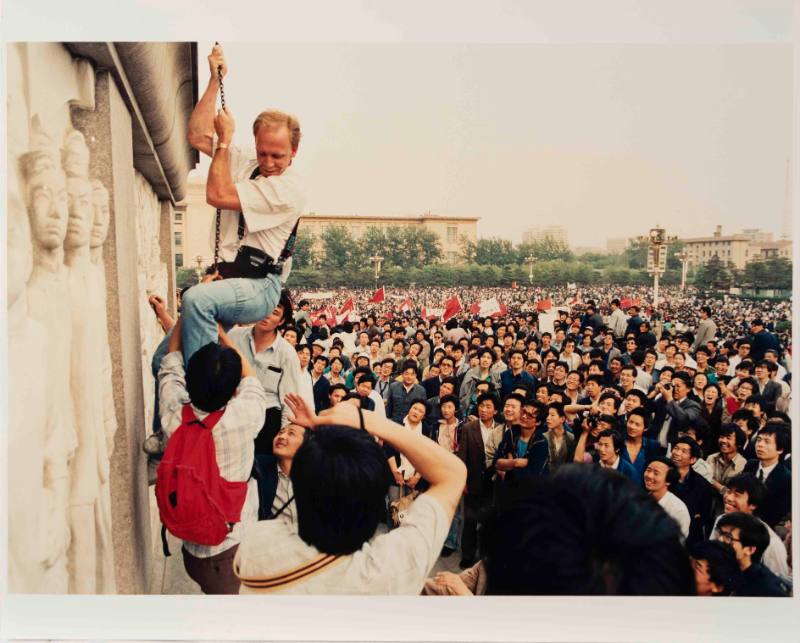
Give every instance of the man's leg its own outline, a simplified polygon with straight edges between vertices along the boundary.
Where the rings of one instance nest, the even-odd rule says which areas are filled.
[[[208,343],[216,342],[218,338],[217,322],[227,325],[253,323],[262,319],[277,307],[280,294],[280,281],[276,275],[269,275],[262,279],[251,279],[235,278],[199,284],[186,291],[182,300],[182,338],[184,359],[186,364],[194,353]]]

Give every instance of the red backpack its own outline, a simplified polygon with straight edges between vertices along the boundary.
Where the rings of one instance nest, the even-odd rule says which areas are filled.
[[[211,413],[202,421],[197,419],[189,403],[182,408],[182,423],[169,439],[162,459],[157,471],[155,491],[161,522],[173,535],[183,540],[203,545],[218,545],[224,540],[235,522],[239,522],[247,491],[247,482],[231,482],[222,477],[217,463],[212,431],[225,410],[218,410]],[[166,536],[162,529],[162,538],[166,544]]]

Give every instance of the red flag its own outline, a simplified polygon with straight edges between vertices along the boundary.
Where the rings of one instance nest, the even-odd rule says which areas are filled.
[[[449,299],[445,303],[445,309],[442,316],[442,321],[446,322],[453,317],[462,310],[462,306],[460,300],[455,295]]]
[[[399,311],[402,312],[407,311],[411,311],[413,307],[413,303],[410,298],[406,298],[400,305],[399,307]]]
[[[369,301],[369,303],[382,303],[385,299],[385,291],[383,286],[377,290]]]
[[[500,308],[497,312],[492,314],[492,317],[503,317],[507,315],[507,307],[501,301],[499,304]]]
[[[538,301],[536,305],[536,311],[545,311],[549,310],[552,306],[552,300],[549,298],[542,300]]]
[[[620,308],[623,310],[627,310],[632,304],[632,299],[628,297],[627,297],[620,299]]]
[[[515,279],[513,282],[512,280],[511,288],[513,289],[517,289],[517,282]]]
[[[475,301],[470,307],[470,313],[473,315],[478,315],[480,312],[481,307],[479,303]]]
[[[352,297],[346,301],[338,312],[339,316],[351,311],[354,309],[354,303]]]

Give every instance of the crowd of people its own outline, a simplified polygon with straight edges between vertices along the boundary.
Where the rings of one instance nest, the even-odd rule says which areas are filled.
[[[205,592],[253,591],[458,594],[481,593],[650,593],[781,596],[791,593],[790,336],[769,331],[790,317],[788,308],[735,299],[715,301],[672,293],[661,319],[633,304],[625,311],[611,288],[573,293],[487,290],[412,292],[413,308],[390,296],[382,304],[368,304],[370,293],[346,291],[333,306],[352,296],[367,314],[332,326],[312,313],[329,302],[300,300],[295,307],[289,292],[283,290],[278,308],[257,324],[220,332],[221,342],[238,355],[239,390],[226,409],[260,383],[262,395],[253,400],[244,459],[237,455],[235,473],[220,466],[224,479],[249,480],[248,509],[220,545],[205,551],[186,544],[187,551],[224,557],[224,579],[209,580],[187,563],[187,570]],[[467,300],[501,296],[507,307],[504,316],[482,317],[466,310],[445,321],[418,316],[426,302],[438,303],[454,294]],[[179,423],[179,405],[171,388],[179,359],[165,360],[160,373],[162,425],[167,433]],[[460,552],[461,575],[445,571],[426,579],[437,560]],[[568,302],[552,306],[552,332],[539,329],[539,298]],[[398,526],[391,520],[391,505],[408,494],[415,498]],[[646,562],[654,573],[643,582],[631,568]],[[633,536],[636,542],[620,561],[614,549]],[[573,532],[574,542],[546,535],[549,530]],[[596,560],[576,562],[590,544]],[[646,293],[619,292],[626,303]],[[324,436],[329,435],[354,440],[348,447]],[[596,514],[596,523],[582,524],[587,510]]]
[[[166,334],[151,364],[158,383],[152,457],[159,460],[155,483],[165,554],[168,550],[167,530],[182,540],[183,567],[204,593],[491,594],[577,594],[786,596],[790,594],[791,482],[789,305],[729,299],[718,301],[665,288],[657,311],[640,305],[650,297],[647,289],[585,288],[432,289],[320,292],[294,298],[284,289],[305,196],[292,166],[301,136],[298,120],[283,111],[264,111],[253,121],[253,146],[241,149],[234,144],[235,121],[225,106],[214,115],[227,65],[217,44],[209,56],[210,80],[189,121],[188,143],[211,158],[206,201],[218,210],[213,234],[215,259],[211,274],[182,294],[180,319],[173,321],[159,298],[149,300]],[[460,551],[460,572],[430,574],[439,559]]]

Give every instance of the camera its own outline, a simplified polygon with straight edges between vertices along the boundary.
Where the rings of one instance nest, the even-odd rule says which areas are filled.
[[[664,383],[663,385],[662,383],[662,388],[666,390],[671,390],[672,388],[672,384],[670,383]]]

